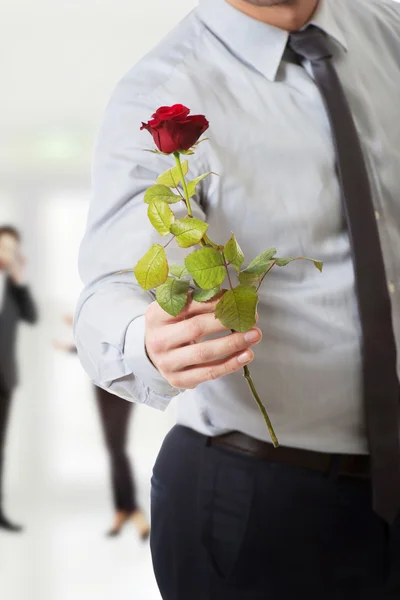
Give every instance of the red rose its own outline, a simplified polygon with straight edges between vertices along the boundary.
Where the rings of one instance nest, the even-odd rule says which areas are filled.
[[[198,141],[200,137],[208,128],[209,124],[204,115],[199,115],[189,116],[190,110],[181,104],[177,104],[170,107],[161,107],[152,115],[152,119],[147,123],[142,123],[141,130],[145,129],[151,133],[155,143],[160,151],[167,154],[173,153],[177,151],[188,150]]]

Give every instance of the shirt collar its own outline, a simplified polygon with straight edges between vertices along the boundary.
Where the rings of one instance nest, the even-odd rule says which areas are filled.
[[[271,81],[275,80],[288,40],[289,35],[287,31],[272,26],[261,22],[246,15],[232,6],[225,0],[200,0],[200,4],[198,9],[200,18],[207,27],[225,44],[234,55],[244,62],[252,66]],[[335,20],[332,9],[327,0],[320,0],[320,4],[311,22],[321,28],[338,42],[346,49],[348,49],[343,34]]]
[[[344,50],[348,51],[348,46],[343,32],[340,28],[334,14],[334,2],[329,2],[329,0],[320,0],[318,7],[310,23],[316,25],[337,42],[341,45]]]

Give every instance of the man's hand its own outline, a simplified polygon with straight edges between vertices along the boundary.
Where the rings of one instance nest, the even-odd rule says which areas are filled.
[[[22,255],[18,255],[15,259],[11,266],[9,270],[9,274],[12,280],[16,285],[20,286],[25,284],[25,271],[26,259]]]
[[[63,320],[66,325],[70,327],[73,327],[74,322],[74,318],[73,314],[69,313],[67,313],[63,315]]]
[[[73,344],[55,339],[52,343],[54,349],[63,351],[68,352],[73,352],[75,348]]]
[[[213,340],[202,341],[205,337],[228,331],[214,316],[214,312],[217,302],[199,303],[190,299],[185,309],[178,317],[174,318],[169,315],[155,302],[150,305],[146,313],[146,347],[148,355],[155,366],[163,376],[172,386],[181,389],[192,389],[204,381],[214,380],[239,370],[254,359],[254,354],[250,347],[259,343],[262,337],[261,331],[257,327],[244,334],[240,333],[233,333]]]

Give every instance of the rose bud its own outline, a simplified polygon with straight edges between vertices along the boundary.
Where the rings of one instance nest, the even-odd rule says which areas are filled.
[[[145,129],[150,132],[158,149],[165,154],[171,154],[178,151],[187,151],[198,141],[201,136],[209,127],[209,123],[204,115],[190,115],[190,110],[181,104],[177,104],[170,107],[161,107],[152,115],[152,119],[147,123],[142,123],[141,130]]]

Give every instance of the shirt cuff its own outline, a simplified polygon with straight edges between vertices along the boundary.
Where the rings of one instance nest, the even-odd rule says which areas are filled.
[[[155,367],[150,360],[147,355],[145,347],[145,316],[143,315],[134,319],[128,327],[125,340],[124,351],[124,359],[126,364],[134,375],[146,386],[150,389],[150,393],[146,403],[160,409],[167,407],[173,397],[177,396],[180,392],[180,390],[171,386]]]

